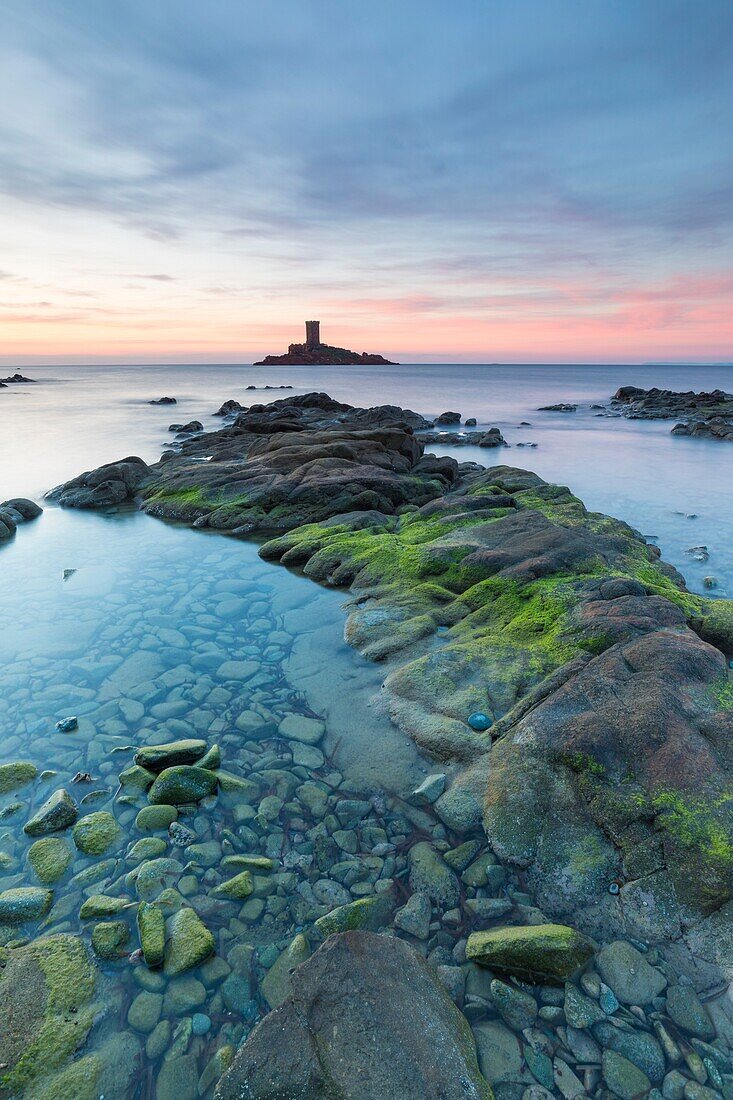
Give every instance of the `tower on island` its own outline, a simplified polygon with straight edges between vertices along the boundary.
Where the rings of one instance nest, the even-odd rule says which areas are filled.
[[[316,320],[305,321],[306,333],[306,339],[305,346],[307,351],[316,351],[320,346],[320,322]]]
[[[386,365],[393,365],[381,355],[363,352],[359,353],[346,349],[322,344],[320,338],[320,322],[316,320],[305,320],[306,334],[305,343],[293,343],[289,345],[287,354],[281,355],[268,355],[256,365],[290,364],[295,365],[347,365],[351,364]]]

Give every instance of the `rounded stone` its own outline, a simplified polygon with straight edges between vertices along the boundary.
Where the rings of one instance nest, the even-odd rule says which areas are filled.
[[[134,1029],[145,1034],[151,1033],[155,1028],[160,1018],[163,1005],[163,994],[144,991],[136,996],[132,1002],[128,1011],[127,1022]]]
[[[0,796],[9,793],[35,779],[37,775],[36,766],[29,762],[14,762],[0,765]]]
[[[38,920],[47,914],[51,906],[53,894],[51,890],[34,887],[20,887],[0,892],[0,924],[17,924],[25,922]]]
[[[108,922],[102,922],[94,926],[91,937],[92,947],[96,955],[101,959],[111,961],[119,958],[125,954],[124,948],[129,938],[129,929],[125,921],[112,921]]]
[[[217,775],[209,770],[193,766],[182,765],[167,768],[159,774],[148,793],[148,801],[152,804],[176,805],[197,802],[215,792],[217,785]]]
[[[489,729],[492,724],[492,720],[486,713],[478,711],[480,712],[474,712],[468,717],[467,722],[472,729],[477,732],[484,732]]]
[[[198,1036],[205,1035],[211,1028],[211,1020],[205,1013],[193,1013],[192,1020],[192,1030],[193,1034]]]
[[[108,850],[118,837],[121,830],[114,816],[107,811],[96,811],[80,819],[75,825],[72,832],[74,842],[78,850],[87,855],[102,855]]]
[[[28,861],[39,881],[45,885],[51,885],[57,882],[64,874],[73,860],[73,852],[69,846],[64,840],[54,837],[46,837],[36,841],[28,851]]]
[[[151,805],[142,808],[138,813],[135,820],[135,827],[142,832],[151,832],[167,830],[172,823],[177,820],[178,812],[174,806],[166,805]]]

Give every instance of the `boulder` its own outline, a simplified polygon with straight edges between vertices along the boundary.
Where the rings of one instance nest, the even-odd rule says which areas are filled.
[[[129,928],[126,921],[107,921],[96,924],[93,928],[91,937],[92,949],[98,958],[108,961],[113,961],[125,955],[125,946],[129,939]]]
[[[0,1073],[0,1097],[15,1096],[38,1090],[38,1094],[57,1097],[78,1095],[75,1089],[67,1090],[54,1082],[77,1050],[84,1042],[93,1024],[93,1008],[91,1002],[97,973],[80,939],[72,935],[60,934],[36,939],[27,945],[8,951],[0,950],[0,1032],[2,1039]]]
[[[29,820],[23,828],[27,835],[35,837],[64,829],[74,824],[78,816],[78,809],[74,801],[65,789],[60,789],[53,793],[34,815]]]
[[[148,792],[148,799],[151,804],[177,805],[196,802],[214,793],[218,782],[216,773],[196,766],[179,765],[167,768],[160,773]]]
[[[564,983],[593,956],[594,946],[588,939],[571,927],[552,924],[540,924],[525,926],[510,926],[475,932],[469,936],[466,951],[467,958],[498,973],[517,977],[526,981],[550,983]]]
[[[51,890],[35,887],[17,887],[0,892],[0,924],[15,924],[38,920],[47,914],[51,906],[53,894]]]
[[[391,898],[387,893],[361,898],[337,907],[315,921],[314,930],[320,936],[325,938],[335,933],[342,933],[349,930],[364,929],[376,931],[389,921],[393,906]]]
[[[205,962],[215,951],[215,941],[213,936],[195,912],[189,908],[183,908],[168,918],[166,925],[166,942],[164,964],[165,975],[172,977],[181,974]]]
[[[113,815],[107,811],[96,811],[79,819],[73,827],[72,836],[77,849],[87,855],[102,855],[112,846],[121,834],[121,829]]]
[[[134,756],[135,763],[146,770],[158,773],[167,768],[180,765],[193,765],[205,755],[207,748],[206,741],[199,739],[184,739],[178,741],[152,746],[144,746],[137,751]]]
[[[301,1100],[373,1100],[374,1096],[404,1100],[491,1100],[492,1092],[479,1071],[471,1030],[428,964],[403,941],[366,932],[349,932],[331,938],[313,955],[291,973],[292,994],[255,1028],[216,1087],[214,1100],[278,1100],[282,1097],[297,1097]]]
[[[104,508],[133,500],[141,484],[149,474],[148,466],[139,457],[129,457],[120,461],[106,464],[94,470],[88,471],[53,489],[47,494],[47,498],[65,507],[88,509]]]
[[[311,951],[308,941],[303,934],[298,934],[283,952],[279,956],[268,971],[261,984],[261,992],[271,1009],[279,1007],[292,992],[291,974],[294,969],[310,957]]]
[[[150,968],[158,967],[163,964],[165,949],[165,918],[159,907],[142,901],[137,910],[137,926],[141,947],[146,965]]]
[[[648,963],[643,954],[630,944],[624,941],[615,941],[603,947],[596,958],[596,965],[600,975],[622,1004],[644,1006],[649,1004],[666,989],[667,980],[662,972]]]
[[[15,762],[0,765],[0,796],[9,793],[25,785],[37,777],[37,768],[31,762]]]
[[[28,861],[39,881],[45,885],[54,885],[64,874],[73,861],[73,853],[66,841],[56,837],[45,837],[36,841],[28,851]]]

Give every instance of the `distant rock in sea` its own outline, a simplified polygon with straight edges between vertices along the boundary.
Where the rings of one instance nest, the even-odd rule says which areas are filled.
[[[14,374],[6,377],[0,380],[0,385],[4,386],[8,384],[35,383],[36,380],[26,377],[17,372]]]
[[[352,365],[356,364],[379,365],[398,365],[378,354],[360,353],[345,349],[322,344],[320,340],[318,321],[306,321],[306,343],[289,345],[288,352],[282,355],[268,355],[254,365]]]

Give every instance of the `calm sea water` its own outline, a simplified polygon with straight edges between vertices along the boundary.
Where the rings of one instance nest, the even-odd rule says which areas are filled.
[[[89,940],[91,924],[78,916],[83,900],[98,893],[131,901],[119,959],[104,961],[104,1009],[85,1049],[100,1052],[105,1100],[169,1096],[174,1063],[176,1095],[194,1096],[215,1052],[223,1043],[238,1044],[263,1010],[263,979],[281,950],[320,913],[348,899],[376,893],[405,874],[412,826],[402,799],[430,768],[382,712],[378,693],[383,671],[358,657],[343,641],[343,596],[258,559],[255,545],[168,525],[133,511],[100,516],[51,508],[0,548],[0,763],[27,759],[39,768],[37,780],[0,798],[0,889],[35,884],[23,825],[54,789],[68,787],[84,812],[112,813],[120,829],[101,859],[69,848],[70,864],[53,887],[53,907],[44,921],[13,927],[11,936],[73,930]],[[153,461],[172,438],[167,425],[198,417],[208,429],[222,423],[211,415],[226,398],[254,403],[318,388],[353,404],[397,403],[432,416],[450,408],[500,428],[510,444],[535,440],[537,449],[454,449],[457,459],[525,466],[573,488],[589,506],[622,517],[652,537],[697,590],[708,573],[718,577],[720,594],[733,592],[733,507],[729,490],[733,446],[670,437],[670,424],[602,419],[589,409],[626,384],[733,388],[733,369],[442,366],[331,369],[181,366],[29,369],[41,384],[0,389],[0,497],[35,496],[81,471],[132,453]],[[170,979],[126,960],[137,945],[133,904],[159,887],[134,879],[144,855],[136,816],[146,793],[118,785],[137,747],[193,735],[221,746],[223,768],[236,776],[262,777],[267,813],[222,790],[181,819],[194,841],[184,848],[159,833],[154,844],[171,906],[192,905],[215,934],[217,959],[190,979]],[[308,830],[314,827],[313,780],[336,806],[339,799],[371,798],[369,813],[348,833],[349,847],[318,867],[308,864]],[[243,851],[269,855],[278,869],[247,902],[217,899],[211,890],[232,872],[225,862]],[[265,734],[292,714],[322,717],[326,731],[319,748],[293,746]],[[537,406],[564,400],[583,403],[575,414],[539,413]],[[694,564],[684,551],[702,542],[710,546],[710,562]],[[415,826],[444,838],[444,826],[424,813]],[[72,713],[80,720],[76,732],[55,732],[55,721]],[[294,391],[246,390],[249,384],[292,385]],[[147,402],[164,394],[177,397],[177,406],[155,407]]]
[[[715,575],[721,595],[733,591],[733,509],[729,488],[733,471],[733,446],[670,436],[671,423],[605,419],[589,408],[592,403],[605,403],[620,385],[663,386],[678,389],[720,387],[733,392],[733,367],[623,366],[471,366],[443,365],[354,368],[274,368],[218,365],[200,366],[51,367],[27,369],[44,384],[0,390],[0,497],[23,494],[38,497],[51,486],[95,465],[134,453],[153,461],[171,438],[167,425],[199,417],[208,429],[220,423],[211,414],[229,397],[246,403],[276,399],[287,393],[245,387],[290,384],[296,393],[316,389],[353,404],[397,403],[431,416],[449,408],[477,418],[480,425],[499,425],[509,443],[536,441],[537,449],[509,449],[493,453],[471,448],[455,449],[456,457],[489,463],[504,462],[533,469],[547,479],[569,485],[590,507],[624,519],[658,542],[666,558],[681,570],[694,590],[702,590],[703,576]],[[537,407],[565,400],[582,403],[575,414],[539,413]],[[693,563],[685,551],[700,543],[708,546],[711,556],[707,564]],[[151,407],[147,401],[165,394],[177,397],[177,407]],[[522,420],[531,421],[531,428],[517,427]]]

